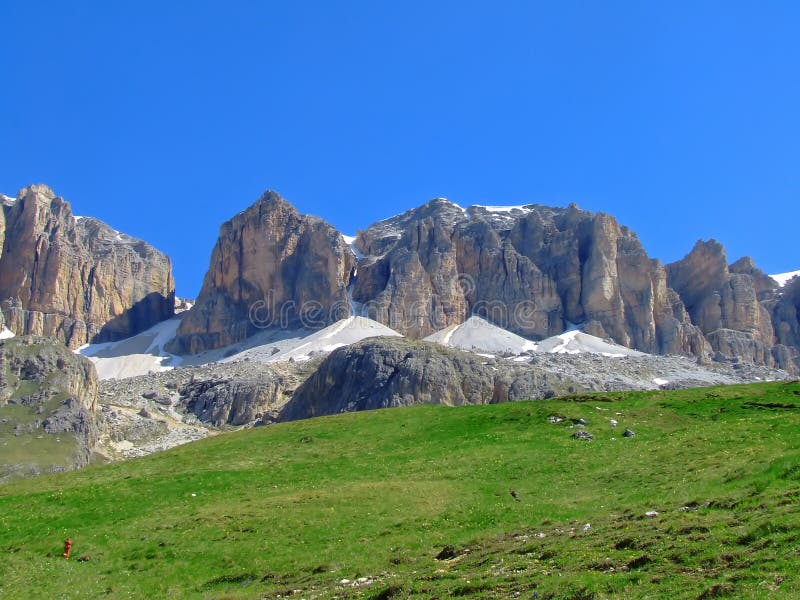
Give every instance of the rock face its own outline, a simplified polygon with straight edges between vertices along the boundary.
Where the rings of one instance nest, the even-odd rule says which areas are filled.
[[[754,265],[752,259],[745,257],[729,266],[723,246],[714,240],[704,242],[700,240],[686,257],[667,266],[669,285],[678,292],[693,322],[700,328],[715,354],[716,360],[741,361],[778,367],[794,372],[797,367],[790,346],[796,346],[796,337],[792,332],[796,322],[796,312],[791,290],[778,290],[778,285]]]
[[[299,214],[295,208],[274,192],[267,192],[253,205],[221,226],[219,238],[212,253],[210,266],[197,301],[182,322],[170,351],[181,353],[194,353],[224,346],[241,341],[261,328],[303,326],[320,329],[350,314],[347,288],[355,263],[355,257],[340,234],[329,224],[316,217]]]
[[[275,193],[267,192],[258,202],[223,225],[198,302],[184,319],[170,351],[190,354],[239,342],[263,327],[323,326],[350,314],[369,317],[413,339],[420,339],[475,316],[530,339],[542,339],[562,332],[571,324],[580,324],[587,333],[648,353],[695,357],[698,361],[736,360],[797,370],[797,327],[793,299],[746,257],[729,266],[721,244],[701,241],[687,257],[666,267],[647,255],[635,234],[607,214],[582,211],[574,205],[561,209],[534,204],[515,207],[460,207],[441,197],[360,231],[351,247],[331,226],[313,217],[302,216]]]
[[[324,360],[317,371],[299,387],[281,414],[280,420],[293,420],[343,412],[407,406],[432,402],[449,406],[496,403],[520,399],[531,399],[554,395],[556,389],[565,394],[571,385],[553,373],[509,365],[501,369],[473,354],[444,348],[435,344],[398,338],[371,338],[356,344],[336,350]]]
[[[216,426],[229,425],[240,426],[258,421],[278,405],[282,406],[286,402],[282,398],[286,393],[286,381],[265,366],[257,378],[245,379],[218,379],[191,381],[180,389],[180,394],[188,409],[196,415],[200,421]]]
[[[581,211],[574,204],[565,209],[531,205],[502,210],[477,206],[463,209],[441,198],[416,209],[377,224],[360,233],[355,243],[362,255],[353,292],[353,300],[364,304],[369,316],[411,337],[423,337],[475,314],[518,334],[539,339],[562,332],[568,323],[583,323],[587,332],[647,352],[703,355],[708,349],[699,330],[693,326],[678,297],[667,289],[664,266],[648,257],[635,235],[606,214]]]
[[[701,365],[689,358],[672,356],[667,357],[644,354],[614,358],[588,354],[535,354],[520,362],[488,357],[445,348],[437,344],[413,341],[406,338],[382,337],[369,339],[336,350],[326,357],[321,364],[298,388],[281,412],[278,420],[293,420],[344,412],[432,403],[450,406],[539,399],[593,391],[612,391],[654,389],[665,386],[672,389],[785,378],[786,373],[762,366],[716,363]]]
[[[53,340],[26,336],[0,341],[0,436],[5,442],[0,450],[0,479],[11,476],[69,469],[86,465],[98,436],[97,405],[98,380],[92,363]]]
[[[118,232],[96,219],[74,217],[69,204],[45,186],[35,185],[21,190],[15,202],[5,201],[3,208],[5,231],[0,268],[0,300],[8,327],[15,333],[42,335],[58,339],[73,348],[89,342],[95,343],[120,339],[137,333],[173,315],[174,306],[174,288],[170,259],[144,242]]]

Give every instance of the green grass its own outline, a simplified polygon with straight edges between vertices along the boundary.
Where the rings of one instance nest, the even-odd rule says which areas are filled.
[[[226,434],[142,459],[0,485],[0,597],[223,598],[394,598],[417,597],[543,598],[668,597],[800,597],[800,383],[776,383],[683,391],[592,395],[569,399],[457,408],[429,406],[341,415]],[[546,422],[550,414],[586,419],[594,441],[572,440],[572,429]],[[75,542],[71,561],[58,557],[68,535]],[[373,577],[374,584],[355,588],[338,582]],[[637,432],[634,438],[621,437],[625,426]],[[447,546],[449,558],[435,558]]]

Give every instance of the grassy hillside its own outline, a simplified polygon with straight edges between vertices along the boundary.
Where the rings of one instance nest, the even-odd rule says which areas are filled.
[[[682,391],[594,395],[569,399],[462,408],[429,406],[352,414],[279,425],[220,436],[142,459],[0,486],[0,597],[225,598],[382,598],[475,596],[480,598],[731,597],[800,597],[800,385],[793,382]],[[570,419],[584,419],[593,441],[573,439]],[[74,540],[72,560],[59,558],[65,537]],[[549,424],[551,414],[567,418],[563,423]],[[627,426],[637,435],[622,437]]]

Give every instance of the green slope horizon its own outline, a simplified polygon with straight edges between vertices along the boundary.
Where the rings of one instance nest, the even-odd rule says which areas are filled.
[[[0,485],[0,597],[5,598],[509,598],[625,598],[800,597],[800,383],[792,381],[686,390],[591,394],[550,400],[452,408],[432,405],[344,414],[228,433],[139,459]],[[65,538],[73,540],[71,558],[61,558]],[[573,437],[579,431],[591,432],[591,441]]]

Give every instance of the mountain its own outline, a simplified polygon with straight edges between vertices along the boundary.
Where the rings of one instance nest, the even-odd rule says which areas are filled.
[[[21,190],[15,199],[4,197],[0,220],[0,239],[3,250],[0,259],[0,300],[7,327],[17,335],[29,334],[49,336],[75,348],[88,343],[121,339],[137,333],[172,315],[174,310],[174,285],[169,258],[148,244],[113,229],[97,219],[74,216],[69,204],[44,185],[33,185]]]
[[[723,246],[714,240],[705,242],[699,241],[688,255],[679,261],[667,265],[668,282],[678,292],[694,324],[699,327],[720,360],[743,360],[760,364],[775,364],[776,360],[781,363],[780,349],[774,349],[774,330],[771,312],[767,307],[775,294],[777,284],[765,274],[756,268],[751,258],[743,258],[729,266]]]
[[[323,327],[350,315],[347,286],[357,261],[342,236],[331,225],[316,217],[300,215],[294,207],[274,192],[267,192],[257,202],[222,225],[200,293],[195,304],[181,323],[176,338],[167,350],[177,353],[196,353],[237,343],[265,328],[286,328],[300,326]]]
[[[746,257],[729,264],[723,247],[714,241],[699,242],[685,258],[666,266],[646,255],[635,234],[607,214],[538,205],[463,208],[441,197],[346,237],[320,218],[302,214],[272,191],[222,225],[198,301],[175,299],[168,257],[92,218],[73,217],[70,206],[44,186],[30,186],[13,199],[5,198],[0,226],[4,241],[0,258],[0,288],[9,328],[0,330],[0,338],[30,332],[43,333],[76,349],[94,364],[86,384],[99,387],[97,420],[82,414],[58,416],[58,422],[73,423],[98,461],[145,455],[214,434],[229,427],[246,427],[340,412],[427,403],[451,405],[495,403],[596,391],[690,387],[786,378],[798,369],[800,277],[780,286]],[[33,399],[50,395],[46,376],[25,380],[10,396],[39,411]],[[85,464],[85,451],[76,459],[65,443],[64,466]],[[55,367],[69,370],[69,361],[56,359]]]
[[[197,353],[243,341],[263,328],[323,327],[349,314],[367,317],[415,340],[461,325],[475,316],[529,341],[540,341],[579,325],[582,332],[610,343],[648,353],[694,357],[702,361],[742,361],[796,371],[798,367],[797,322],[798,306],[790,290],[779,286],[745,257],[729,265],[723,247],[715,241],[701,242],[683,259],[666,266],[647,255],[635,233],[606,214],[580,210],[575,204],[562,208],[534,204],[508,207],[474,206],[465,209],[443,198],[373,224],[349,239],[318,218],[302,215],[276,193],[270,192],[223,226],[198,301],[181,324],[170,352]]]

